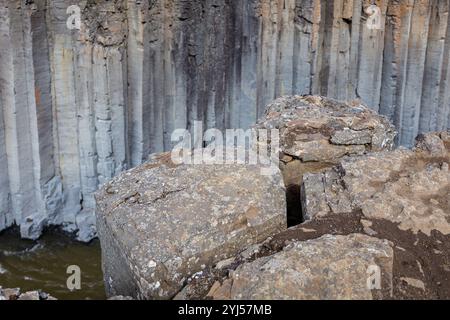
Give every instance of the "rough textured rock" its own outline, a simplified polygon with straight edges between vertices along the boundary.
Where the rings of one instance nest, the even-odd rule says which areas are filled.
[[[447,129],[450,122],[449,2],[428,0],[376,1],[380,9],[381,28],[368,29],[366,22],[371,19],[366,9],[373,2],[366,0],[285,0],[187,1],[181,0],[131,1],[121,0],[79,1],[81,16],[81,30],[69,30],[67,8],[75,3],[69,0],[0,0],[0,230],[14,224],[29,223],[24,229],[24,237],[36,237],[42,223],[64,225],[67,230],[80,230],[79,239],[88,240],[95,235],[93,194],[99,186],[124,169],[139,165],[152,153],[171,149],[170,135],[175,128],[191,128],[195,120],[203,121],[205,128],[245,128],[253,125],[264,112],[265,105],[277,97],[289,94],[317,94],[343,100],[359,98],[373,109],[389,117],[400,132],[398,142],[409,147],[419,132]],[[360,143],[367,137],[359,136]]]
[[[202,299],[214,297],[218,299],[251,299],[275,297],[284,299],[307,298],[338,298],[347,297],[356,292],[362,293],[361,297],[379,299],[450,299],[450,270],[447,264],[450,258],[449,207],[450,195],[449,178],[450,150],[450,132],[424,134],[417,138],[416,148],[409,150],[402,148],[395,151],[384,151],[340,160],[341,164],[318,174],[308,174],[303,185],[303,204],[309,219],[301,224],[279,233],[259,244],[252,247],[231,259],[224,260],[192,278],[177,298]],[[355,249],[346,252],[342,243],[351,244],[354,237],[371,241],[357,240],[367,245],[365,251],[374,253],[381,243],[389,243],[388,266],[380,262],[373,264],[381,268],[381,290],[364,291],[361,285],[369,279],[370,273],[352,272],[344,294],[335,285],[345,278],[346,272],[333,273]],[[356,267],[361,262],[358,257],[369,256],[360,253],[351,259]],[[306,290],[295,290],[300,286],[305,286]],[[352,270],[350,265],[343,270]],[[296,284],[299,280],[309,280]],[[323,265],[323,269],[316,267]]]
[[[50,295],[39,290],[35,291],[21,292],[20,288],[10,289],[2,289],[2,287],[0,287],[0,301],[3,300],[11,301],[12,300],[58,300],[56,299]]]
[[[97,221],[102,248],[104,276],[108,295],[125,295],[141,299],[161,299],[172,298],[182,289],[188,277],[223,260],[234,256],[248,247],[262,241],[286,228],[286,215],[285,192],[280,171],[270,176],[261,175],[261,167],[257,165],[173,165],[169,153],[156,156],[150,161],[117,177],[105,185],[97,195]]]
[[[421,232],[429,236],[434,230],[446,235],[450,235],[450,134],[446,132],[429,134],[419,137],[416,150],[399,149],[391,152],[381,152],[342,160],[341,164],[332,170],[316,175],[306,175],[302,191],[305,216],[312,218],[330,213],[339,214],[361,210],[363,215],[370,219],[388,220],[394,223],[398,223],[400,229],[405,231],[410,230],[415,233]]]
[[[324,173],[307,175],[302,189],[304,210],[311,220],[297,229],[278,237],[272,245],[278,248],[287,239],[310,239],[325,234],[345,234],[358,232],[382,239],[387,239],[394,243],[394,299],[448,299],[450,295],[450,271],[448,267],[450,235],[450,132],[441,132],[418,136],[415,150],[400,149],[390,152],[381,152],[343,160],[340,165]],[[300,232],[300,228],[308,229],[310,233]]]
[[[396,132],[392,124],[384,117],[371,110],[357,101],[346,103],[327,98],[316,96],[293,96],[280,98],[268,105],[264,116],[260,119],[255,127],[259,129],[280,129],[281,167],[288,192],[288,211],[289,221],[291,225],[302,221],[302,217],[300,201],[300,188],[305,173],[317,173],[338,163],[343,157],[359,155],[370,152],[392,149]]]
[[[249,300],[310,300],[375,299],[380,296],[370,286],[369,275],[370,267],[375,266],[381,267],[381,284],[385,291],[390,292],[392,287],[393,251],[390,242],[356,234],[348,236],[325,236],[318,239],[302,242],[295,242],[285,247],[283,251],[274,255],[258,259],[252,262],[239,266],[221,286],[210,291],[209,295],[216,299]]]
[[[280,98],[268,105],[264,116],[258,122],[255,128],[262,128],[269,129],[276,128],[280,130],[280,139],[281,151],[286,155],[299,159],[303,162],[320,162],[337,163],[343,156],[361,154],[366,151],[373,151],[388,150],[392,148],[395,134],[395,130],[388,120],[357,101],[348,103],[318,96],[293,96]]]

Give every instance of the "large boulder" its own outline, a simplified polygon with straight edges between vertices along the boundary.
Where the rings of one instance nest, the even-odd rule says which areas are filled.
[[[102,248],[104,275],[108,296],[120,295],[143,299],[166,299],[174,297],[183,287],[189,277],[221,261],[234,256],[248,247],[286,229],[286,214],[285,191],[280,171],[270,175],[261,175],[261,166],[245,164],[211,165],[176,165],[171,161],[170,154],[164,154],[153,157],[149,162],[120,175],[104,186],[97,194],[97,225]]]
[[[310,218],[323,216],[331,213],[338,214],[359,211],[368,219],[383,219],[399,224],[399,228],[403,230],[410,230],[415,233],[421,232],[429,236],[434,230],[446,235],[450,235],[450,133],[444,132],[427,134],[418,138],[418,143],[415,150],[400,149],[390,152],[381,152],[342,160],[341,164],[323,174],[305,174],[302,190],[303,208],[306,217]]]
[[[379,291],[392,292],[393,252],[390,242],[358,234],[346,236],[335,236],[327,235],[315,240],[291,243],[282,251],[273,255],[257,259],[250,263],[243,264],[234,271],[229,279],[225,280],[221,286],[211,290],[209,295],[215,299],[254,300],[273,299],[278,300],[347,299],[374,299],[382,297]],[[371,277],[380,275],[379,279]]]
[[[346,103],[319,96],[290,96],[277,99],[267,107],[264,117],[257,122],[256,129],[280,129],[281,168],[287,189],[289,225],[295,225],[304,220],[300,208],[300,188],[304,174],[322,172],[336,164],[344,157],[385,150],[391,150],[394,144],[395,128],[385,117],[379,115],[357,101]]]

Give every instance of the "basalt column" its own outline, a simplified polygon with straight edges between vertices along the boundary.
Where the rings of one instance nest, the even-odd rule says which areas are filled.
[[[203,129],[250,128],[264,113],[265,106],[282,95],[311,94],[350,101],[356,98],[372,109],[386,116],[394,123],[399,134],[396,143],[410,147],[420,132],[445,130],[450,125],[450,47],[449,0],[192,0],[113,0],[82,1],[72,0],[0,0],[0,230],[14,224],[21,225],[23,237],[36,238],[47,225],[63,225],[66,230],[78,232],[79,239],[87,241],[95,236],[93,191],[124,169],[136,166],[147,160],[150,154],[172,149],[171,134],[176,129],[192,129],[196,121],[203,123]]]

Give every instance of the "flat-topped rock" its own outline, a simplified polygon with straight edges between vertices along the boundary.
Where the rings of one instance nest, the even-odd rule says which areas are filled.
[[[213,286],[209,294],[212,298],[219,299],[246,300],[260,300],[273,299],[277,300],[348,299],[376,299],[380,297],[378,290],[391,291],[392,284],[393,251],[390,242],[358,234],[346,236],[337,236],[327,235],[320,238],[308,241],[292,243],[281,252],[246,263],[237,268],[221,286]],[[369,275],[379,273],[381,278],[372,283]]]
[[[143,299],[168,299],[176,295],[182,288],[187,278],[207,267],[234,256],[253,244],[258,243],[286,228],[286,215],[285,192],[280,171],[268,176],[262,175],[260,165],[173,165],[169,154],[157,155],[150,161],[117,177],[103,187],[97,194],[97,216],[99,235],[102,247],[104,273],[108,296],[120,295]]]

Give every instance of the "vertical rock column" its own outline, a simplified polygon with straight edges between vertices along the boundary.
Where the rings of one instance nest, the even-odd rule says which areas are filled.
[[[79,139],[78,119],[75,80],[74,76],[76,68],[75,63],[74,38],[77,30],[70,30],[67,26],[66,22],[68,17],[67,13],[67,9],[72,3],[67,0],[57,0],[47,4],[50,16],[49,27],[51,31],[50,35],[53,42],[50,54],[52,66],[53,104],[55,115],[55,123],[57,159],[58,168],[63,178],[64,199],[63,208],[59,215],[59,223],[64,224],[67,230],[77,230],[76,216],[81,210],[81,204],[82,200],[80,174]],[[87,132],[79,132],[84,136]]]
[[[47,17],[46,1],[36,1],[31,7],[31,26],[30,30],[32,59],[33,63],[34,77],[35,112],[29,112],[32,117],[32,123],[38,124],[34,128],[37,132],[37,140],[34,144],[35,148],[34,152],[37,154],[34,166],[37,179],[36,183],[41,187],[41,196],[45,204],[45,211],[48,217],[47,224],[53,224],[58,220],[58,216],[62,203],[62,183],[54,161],[55,157],[54,146],[55,142],[54,135],[54,118],[52,104],[53,99],[52,94],[52,78],[49,51],[49,40],[48,29],[46,21]]]
[[[14,220],[11,209],[10,200],[10,192],[9,185],[8,168],[6,151],[5,146],[5,131],[3,113],[3,108],[1,98],[0,101],[0,230],[4,230],[6,228],[11,226]]]
[[[0,231],[12,225],[14,221],[10,200],[11,200],[8,170],[8,161],[6,151],[6,122],[4,119],[4,108],[5,99],[3,99],[3,85],[0,84]],[[4,6],[5,2],[3,1],[0,8],[0,35],[3,37],[9,33],[9,20],[8,16],[9,10]],[[6,62],[4,56],[7,53],[3,45],[0,49],[0,71],[2,71],[5,67]]]
[[[431,1],[427,0],[415,1],[393,1],[389,3],[386,22],[386,32],[383,71],[383,84],[381,92],[380,112],[392,119],[399,130],[398,142],[402,145],[413,146],[416,136],[422,132],[441,130],[449,127],[448,117],[450,108],[449,93],[449,58],[450,34],[448,19],[449,1]]]
[[[145,36],[146,26],[148,22],[146,15],[146,10],[148,13],[148,7],[144,4],[137,3],[133,1],[126,1],[127,6],[128,32],[127,46],[128,50],[127,72],[128,76],[128,96],[129,131],[128,135],[130,152],[130,164],[133,166],[139,165],[148,156],[149,150],[149,125],[148,121],[149,107],[150,103],[149,99],[144,100],[144,92],[147,87],[147,78],[144,74],[148,61],[144,61],[146,41],[148,41]]]
[[[92,88],[92,106],[95,117],[95,140],[97,156],[96,168],[99,187],[128,167],[126,153],[126,121],[124,77],[124,68],[122,62],[126,59],[123,46],[127,29],[125,17],[125,7],[121,2],[113,3],[105,3],[94,8],[86,8],[86,21],[90,38],[80,42],[79,46],[92,52],[92,71],[95,77]],[[83,211],[79,218],[87,220],[94,227],[95,200],[93,196],[94,188],[90,188],[83,193]]]
[[[447,119],[448,111],[444,107],[449,105],[448,79],[450,50],[449,15],[450,5],[450,1],[439,1],[435,2],[431,1],[430,23],[423,81],[423,89],[421,103],[421,108],[418,132],[427,132],[437,130],[443,130],[447,128],[444,124]]]
[[[53,217],[59,201],[52,196],[59,191],[57,181],[50,181],[54,175],[52,171],[52,149],[47,147],[52,144],[51,131],[51,113],[49,106],[41,103],[49,98],[48,86],[49,82],[44,80],[48,75],[48,59],[43,58],[35,69],[35,59],[39,53],[33,52],[33,43],[46,40],[45,31],[37,29],[35,33],[31,34],[31,29],[41,13],[39,7],[17,1],[13,3],[6,1],[2,1],[1,6],[2,13],[0,23],[0,46],[1,50],[0,69],[0,88],[3,111],[4,136],[11,201],[11,207],[15,223],[21,226],[22,237],[34,239],[39,236],[43,228]],[[11,224],[11,219],[7,217],[5,225]],[[44,167],[41,162],[48,160]],[[5,199],[5,190],[1,198]]]

